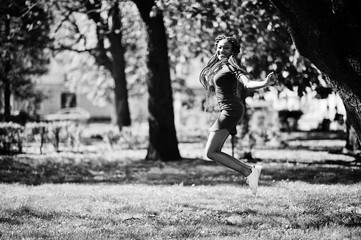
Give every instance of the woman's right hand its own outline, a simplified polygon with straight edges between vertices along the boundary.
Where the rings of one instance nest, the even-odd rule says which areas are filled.
[[[276,84],[278,79],[276,74],[273,72],[272,72],[268,74],[266,78],[267,85],[266,83],[267,87],[268,86]]]

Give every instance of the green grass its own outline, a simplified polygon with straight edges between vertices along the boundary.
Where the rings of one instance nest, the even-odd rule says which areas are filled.
[[[112,151],[101,149],[79,153],[64,152],[40,155],[28,154],[9,156],[0,156],[0,239],[79,239],[220,239],[308,239],[361,239],[361,171],[359,160],[350,156],[322,151],[298,150],[256,150],[255,155],[263,166],[258,197],[251,195],[242,177],[237,173],[211,162],[199,159],[203,150],[202,144],[181,144],[182,156],[190,157],[181,161],[164,163],[140,160],[146,152],[142,149],[137,151],[118,149]]]
[[[361,239],[361,210],[360,203],[361,195],[360,184],[344,185],[316,185],[307,183],[279,181],[270,186],[262,186],[258,197],[252,196],[244,185],[231,184],[223,184],[215,186],[193,186],[171,185],[152,186],[141,184],[114,185],[110,184],[46,184],[39,186],[32,186],[5,184],[0,185],[1,198],[0,221],[2,239]]]

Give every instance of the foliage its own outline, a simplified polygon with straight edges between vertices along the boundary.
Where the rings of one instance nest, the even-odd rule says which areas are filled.
[[[27,123],[25,127],[25,138],[27,142],[34,142],[32,141],[39,142],[40,144],[39,148],[41,155],[43,152],[43,148],[45,141],[46,143],[47,124],[45,123]]]
[[[56,152],[60,151],[61,144],[73,150],[78,149],[80,143],[83,127],[82,125],[76,122],[68,121],[62,121],[60,122],[48,122],[50,123],[42,122],[36,123],[38,122],[27,123],[25,126],[25,135],[24,137],[27,143],[35,143],[39,144],[39,150],[42,155],[43,151],[45,144],[50,143],[53,147]]]
[[[142,130],[140,126],[130,127],[124,127],[121,131],[115,126],[103,127],[94,131],[87,131],[85,126],[80,123],[72,121],[61,121],[59,122],[30,122],[25,124],[25,126],[15,123],[0,123],[0,154],[15,152],[20,154],[23,150],[23,145],[25,144],[35,147],[39,149],[40,155],[47,152],[43,150],[49,143],[53,150],[57,152],[64,151],[79,151],[81,145],[92,139],[94,140],[98,138],[108,145],[110,151],[116,146],[122,149],[139,149],[144,148],[146,143],[148,140],[146,135]]]
[[[101,128],[97,128],[92,130],[88,129],[83,132],[83,138],[87,138],[100,139],[107,143],[109,150],[115,150],[116,147],[120,147],[122,149],[139,149],[144,148],[148,140],[146,135],[140,125],[133,125],[135,126],[123,127],[121,131],[120,129],[114,126],[102,126]]]
[[[60,149],[60,145],[61,143],[66,146],[73,150],[77,150],[79,146],[81,139],[82,132],[84,127],[83,125],[77,122],[69,121],[64,121],[62,122],[40,123],[33,124],[25,127],[32,129],[32,134],[36,134],[39,136],[34,140],[41,143],[40,148],[44,145],[42,144],[48,142],[52,144],[57,153]]]
[[[23,135],[24,127],[16,123],[8,122],[10,123],[0,123],[0,154],[7,154],[15,152],[16,153],[20,153],[22,152],[23,140]]]
[[[267,73],[274,70],[278,75],[280,84],[279,91],[281,91],[283,86],[293,90],[296,85],[299,96],[304,93],[306,88],[312,85],[320,85],[321,74],[312,63],[299,54],[294,46],[288,33],[286,24],[280,19],[279,14],[276,10],[268,1],[248,0],[226,1],[218,1],[208,0],[200,2],[193,0],[182,1],[172,0],[164,0],[158,5],[166,11],[166,23],[168,27],[169,46],[171,55],[172,66],[175,70],[177,64],[184,64],[188,63],[190,59],[199,56],[204,59],[209,58],[214,52],[214,37],[220,34],[225,34],[234,36],[240,41],[241,47],[241,62],[255,79],[261,78],[265,78]]]
[[[102,137],[105,142],[107,143],[111,150],[112,149],[113,149],[114,144],[115,144],[120,140],[121,136],[120,132],[118,128],[114,128],[113,130],[110,130],[102,133]]]
[[[301,117],[303,114],[303,112],[299,110],[289,111],[291,110],[280,110],[278,114],[279,115],[280,123],[281,125],[280,130],[287,131],[293,131],[297,130],[298,126],[298,122]]]
[[[32,77],[47,72],[46,68],[49,61],[50,54],[48,48],[52,42],[49,36],[50,26],[52,20],[52,16],[48,10],[48,6],[45,1],[40,0],[18,1],[7,1],[1,1],[0,8],[0,62],[0,85],[3,90],[10,85],[10,91],[16,97],[22,99],[26,99],[34,105],[38,102],[42,95],[33,88],[33,84]],[[6,108],[10,106],[2,106]]]
[[[281,124],[277,111],[271,111],[267,109],[262,109],[258,110],[253,110],[250,114],[248,124],[248,131],[240,138],[236,139],[237,143],[236,152],[239,156],[244,156],[241,158],[253,159],[252,152],[256,147],[260,148],[271,147],[280,147],[284,144],[281,138],[280,133]],[[238,128],[242,128],[241,124]]]
[[[66,140],[67,133],[66,128],[69,123],[67,122],[53,122],[48,125],[48,133],[49,139],[52,144],[57,152],[59,151],[60,142],[64,142],[65,138]]]
[[[279,137],[280,125],[279,118],[277,115],[277,111],[263,110],[257,110],[252,113],[250,118],[249,125],[249,130],[251,134],[253,134],[256,139],[258,145],[263,146],[273,141],[277,141]]]

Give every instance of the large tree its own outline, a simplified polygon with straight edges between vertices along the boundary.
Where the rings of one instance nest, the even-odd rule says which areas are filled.
[[[361,14],[361,2],[353,0],[341,0],[337,1],[327,0],[270,0],[277,8],[287,22],[289,28],[289,32],[300,54],[311,60],[326,76],[327,83],[339,94],[345,106],[348,120],[354,128],[359,139],[361,139]]]
[[[146,159],[151,160],[157,160],[168,161],[180,159],[180,154],[178,148],[178,144],[174,122],[173,100],[172,93],[171,83],[166,30],[161,9],[157,7],[154,0],[134,0],[145,23],[148,36],[148,58],[147,62],[148,68],[148,77],[147,82],[149,97],[148,103],[149,117],[149,144]]]
[[[3,91],[4,101],[4,120],[9,122],[11,113],[10,97],[13,95],[22,98],[36,98],[33,88],[31,77],[35,75],[44,74],[47,70],[47,65],[50,55],[47,49],[51,43],[49,34],[52,18],[48,11],[45,2],[32,0],[30,1],[1,1],[0,6],[0,75],[0,86]]]

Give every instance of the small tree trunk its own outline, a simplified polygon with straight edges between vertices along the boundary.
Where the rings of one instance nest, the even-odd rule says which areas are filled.
[[[121,130],[123,126],[129,126],[131,123],[130,111],[129,109],[127,84],[125,71],[124,48],[122,44],[122,32],[121,17],[118,2],[115,2],[111,9],[112,19],[112,29],[108,30],[108,23],[104,23],[100,15],[101,11],[101,6],[102,4],[100,0],[93,1],[87,1],[86,6],[89,18],[93,20],[97,27],[96,31],[98,40],[97,45],[98,50],[93,55],[100,66],[103,66],[111,72],[114,80],[114,91],[115,101],[114,103],[117,121],[116,122],[120,130]],[[110,44],[110,51],[113,59],[108,58],[107,51],[105,45],[106,37],[108,37]],[[111,32],[105,36],[104,31]]]
[[[11,65],[9,57],[7,53],[5,55],[4,74],[3,78],[4,92],[4,119],[5,123],[10,121],[11,113],[11,105],[10,101],[11,95],[11,85],[9,77],[9,73],[11,69]],[[6,18],[5,21],[5,36],[9,36],[10,34],[10,18]]]
[[[360,151],[361,150],[360,141],[359,141],[355,131],[351,125],[349,123],[348,118],[346,121],[346,142],[345,147],[347,150],[355,153]]]
[[[121,18],[118,4],[119,3],[115,3],[113,9],[112,22],[113,20],[113,27],[112,31],[109,35],[110,43],[110,50],[113,58],[112,65],[112,74],[114,79],[115,85],[114,91],[115,97],[115,107],[117,115],[117,124],[120,130],[124,126],[131,126],[131,121],[128,100],[128,92],[125,71],[125,63],[124,54],[125,50],[122,44]]]
[[[11,95],[11,88],[9,79],[5,79],[5,81],[3,81],[4,87],[4,120],[5,122],[9,122],[11,117],[11,105],[10,101]]]

